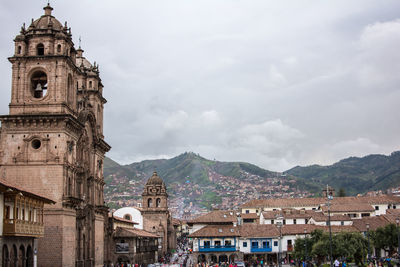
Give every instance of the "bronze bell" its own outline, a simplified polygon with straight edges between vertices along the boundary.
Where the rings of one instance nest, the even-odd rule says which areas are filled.
[[[35,89],[35,92],[40,92],[38,91],[42,92],[43,91],[42,87],[40,83],[38,83]]]

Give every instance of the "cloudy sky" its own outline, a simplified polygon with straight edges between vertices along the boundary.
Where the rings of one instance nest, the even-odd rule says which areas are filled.
[[[105,87],[104,94],[108,101],[105,110],[105,140],[113,147],[108,156],[121,163],[129,163],[145,159],[172,157],[186,151],[192,151],[210,159],[251,162],[270,170],[283,171],[296,165],[329,164],[348,156],[362,156],[373,153],[389,154],[400,148],[400,1],[339,0],[331,1],[303,0],[281,1],[253,0],[67,0],[52,0],[53,14],[60,22],[68,21],[76,46],[81,35],[85,58],[99,63],[101,75]],[[0,114],[7,114],[10,97],[11,65],[6,59],[14,52],[13,39],[24,21],[28,26],[32,18],[37,18],[43,14],[42,8],[48,1],[21,0],[17,1],[0,0]]]

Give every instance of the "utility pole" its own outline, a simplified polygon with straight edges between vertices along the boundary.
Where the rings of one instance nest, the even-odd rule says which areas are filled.
[[[333,198],[332,193],[329,192],[329,186],[327,184],[327,196],[328,214],[328,220],[329,232],[329,236],[330,254],[330,266],[333,267],[332,249],[332,235],[331,228],[330,211],[330,204],[331,206],[330,200],[334,199]]]

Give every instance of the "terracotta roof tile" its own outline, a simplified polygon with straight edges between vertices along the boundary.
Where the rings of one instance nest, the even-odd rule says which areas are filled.
[[[400,216],[400,207],[397,209],[388,209],[386,210],[386,214],[388,214]]]
[[[242,219],[259,219],[259,215],[256,214],[258,213],[241,213],[240,215]]]
[[[362,232],[366,232],[367,231],[367,227],[366,226],[368,222],[370,226],[370,230],[375,230],[380,227],[383,227],[390,223],[382,216],[374,216],[372,217],[366,217],[359,219],[354,219],[353,222],[353,226]]]
[[[364,203],[348,203],[338,204],[334,203],[336,204],[331,205],[330,210],[332,212],[374,212],[375,210],[376,209],[370,205],[372,204]],[[328,207],[327,206],[323,206],[322,208],[321,206],[322,211],[326,212],[328,211]]]
[[[224,224],[222,223],[228,224],[232,224],[233,222],[237,222],[237,218],[235,213],[234,211],[224,210],[216,210],[200,216],[190,221],[188,221],[188,224]]]
[[[396,218],[400,218],[399,214],[388,214],[384,215],[381,215],[381,217],[382,217],[388,222],[394,224],[396,224]]]
[[[285,219],[290,219],[305,218],[309,218],[318,211],[306,210],[286,209],[282,210],[272,211],[266,211],[262,212],[264,218],[267,219],[275,219],[278,217],[282,217]]]
[[[267,207],[271,208],[298,207],[306,207],[323,205],[327,202],[327,198],[282,198],[280,199],[258,199],[252,200],[242,205],[241,204],[241,208],[258,208]],[[371,205],[380,204],[400,204],[400,197],[397,196],[382,195],[378,196],[372,196],[350,197],[334,197],[331,204],[357,204],[355,203],[363,204],[367,203]]]
[[[240,233],[242,237],[252,237],[256,238],[271,237],[278,237],[279,235],[279,231],[277,226],[276,225],[256,224],[245,224],[240,227]]]
[[[205,227],[204,227],[197,231],[189,235],[189,237],[193,238],[198,237],[231,237],[240,236],[239,227],[235,226],[237,227],[226,225],[209,225]]]
[[[124,218],[114,215],[113,214],[114,219],[120,221],[133,224],[137,224],[139,223],[129,220],[128,220]]]
[[[277,207],[281,208],[286,207],[290,207],[311,206],[318,206],[321,202],[320,198],[285,198],[277,199],[273,198],[275,199],[260,199],[252,200],[242,205],[241,208],[252,208],[273,207]]]
[[[55,204],[56,202],[50,199],[49,198],[34,192],[24,188],[22,186],[14,184],[12,182],[1,179],[0,180],[0,185],[2,185],[4,187],[9,188],[13,190],[20,191],[21,193],[33,198],[40,199],[46,203],[49,204]]]
[[[282,228],[282,234],[285,235],[293,235],[304,234],[304,229],[306,229],[306,233],[309,234],[313,231],[317,229],[320,229],[326,232],[330,231],[328,226],[324,226],[305,224],[307,225],[283,225]],[[358,232],[358,229],[352,226],[331,226],[331,229],[333,233],[344,232]]]
[[[155,234],[147,231],[135,228],[128,228],[118,227],[116,228],[115,237],[143,237],[154,238],[158,238],[158,235]]]

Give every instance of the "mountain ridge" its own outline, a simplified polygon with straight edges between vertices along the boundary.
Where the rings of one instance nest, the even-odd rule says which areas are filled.
[[[252,164],[244,162],[225,162],[207,159],[193,152],[186,152],[170,159],[145,160],[125,165],[121,165],[109,158],[104,159],[105,195],[108,201],[122,204],[133,199],[139,199],[144,184],[155,170],[166,183],[172,200],[179,198],[186,204],[198,205],[203,208],[220,207],[232,208],[251,198],[292,197],[300,197],[317,196],[321,194],[323,188],[328,184],[337,190],[345,189],[347,195],[354,195],[374,190],[384,190],[400,184],[400,152],[394,152],[388,156],[377,154],[360,157],[349,157],[341,160],[331,165],[323,166],[315,164],[308,166],[296,166],[282,173],[269,171]]]

